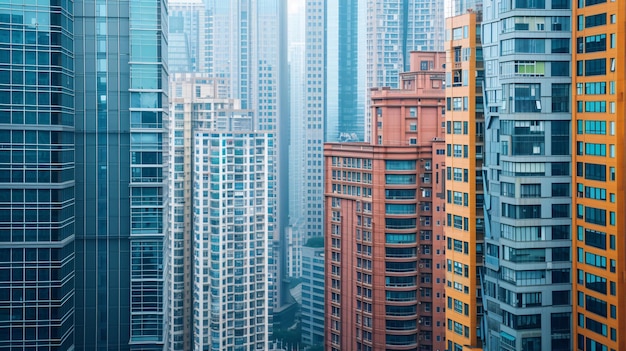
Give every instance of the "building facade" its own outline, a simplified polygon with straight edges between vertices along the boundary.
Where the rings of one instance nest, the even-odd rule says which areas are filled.
[[[208,128],[212,130],[227,130],[232,114],[246,115],[250,112],[240,110],[238,101],[224,98],[228,94],[225,80],[212,78],[208,73],[175,73],[170,76],[170,119],[167,126],[169,137],[169,176],[167,193],[166,234],[164,260],[165,302],[165,347],[169,350],[190,350],[191,346],[193,316],[192,311],[193,302],[192,285],[192,265],[194,261],[192,254],[193,214],[192,201],[193,169],[193,147],[192,138],[194,130],[200,127]],[[244,120],[248,129],[251,122],[249,118]]]
[[[324,8],[317,3],[307,2],[299,16],[290,18],[297,23],[290,22],[290,35],[294,41],[289,43],[290,89],[290,125],[289,164],[289,227],[286,231],[287,243],[286,257],[287,263],[286,277],[297,277],[301,276],[301,249],[308,238],[322,236],[323,217],[322,170],[323,117],[324,96],[323,77],[323,58],[320,44],[323,39],[323,27],[318,28],[312,25],[324,22],[316,18],[323,16],[316,10]],[[305,12],[309,14],[306,18],[312,18],[311,14],[315,14],[315,19],[305,21]]]
[[[324,142],[362,141],[366,139],[364,126],[366,95],[365,54],[365,45],[366,15],[365,2],[356,0],[340,1],[307,1],[307,50],[311,50],[309,56],[315,64],[306,68],[311,71],[313,87],[319,88],[312,96],[311,104],[318,109],[316,114],[312,115],[316,124],[324,123]]]
[[[269,223],[273,244],[269,256],[272,261],[272,292],[276,307],[284,301],[279,281],[286,267],[286,249],[281,243],[287,242],[282,228],[288,224],[288,181],[279,181],[288,178],[289,137],[288,100],[288,71],[286,34],[286,0],[238,0],[234,1],[206,0],[206,5],[209,12],[209,42],[208,49],[212,67],[208,70],[215,78],[227,78],[230,89],[229,98],[241,100],[241,108],[254,111],[253,130],[270,133],[276,139],[270,151],[276,153],[268,160],[271,176],[269,189],[270,213]]]
[[[359,53],[365,56],[365,66],[365,85],[359,81],[358,89],[380,87],[401,88],[400,73],[410,71],[410,59],[411,51],[443,51],[444,35],[444,0],[433,1],[415,0],[368,0],[361,3],[359,11],[363,11],[358,21],[363,21],[364,27],[358,29],[365,34],[365,38],[359,38],[361,45]],[[363,95],[365,108],[365,117],[363,124],[365,139],[370,137],[375,117],[371,115],[371,109],[369,92],[365,91]]]
[[[438,349],[444,349],[443,333],[437,334],[432,311],[443,312],[443,290],[434,295],[435,278],[441,283],[442,275],[436,278],[434,264],[443,265],[444,244],[442,223],[433,222],[433,213],[444,210],[443,164],[444,156],[442,114],[444,106],[443,71],[434,68],[443,66],[443,53],[413,53],[411,72],[403,76],[403,89],[395,90],[382,88],[372,92],[373,114],[376,118],[372,138],[376,143],[326,143],[325,148],[326,171],[325,280],[326,319],[325,345],[328,350],[378,350],[389,349],[432,350],[435,342],[439,342]]]
[[[270,203],[269,192],[270,176],[269,161],[273,139],[271,134],[240,131],[224,132],[212,132],[206,129],[199,129],[194,132],[194,150],[193,221],[194,225],[193,250],[194,337],[193,350],[256,349],[269,350],[270,316],[272,308],[270,257],[271,248]]]
[[[551,1],[499,3],[492,1],[483,1],[482,39],[485,65],[485,163],[483,172],[485,179],[485,268],[483,294],[487,328],[485,338],[487,350],[511,349],[538,350],[571,350],[571,300],[571,140],[570,71],[571,49],[571,10],[569,1]]]
[[[324,282],[324,246],[322,237],[310,238],[302,248],[302,301],[301,316],[302,342],[307,345],[324,345]]]
[[[446,225],[445,229],[446,243],[446,329],[447,351],[462,351],[465,344],[473,349],[481,349],[483,336],[483,305],[481,297],[481,279],[483,260],[484,233],[485,229],[483,211],[484,198],[482,173],[484,140],[484,115],[482,97],[483,72],[482,51],[480,37],[480,12],[466,11],[466,13],[454,15],[446,19],[446,162]]]
[[[74,42],[76,134],[75,143],[76,173],[76,350],[162,350],[164,321],[163,301],[164,293],[163,269],[165,160],[163,150],[167,149],[167,137],[163,123],[168,119],[167,30],[167,1],[141,1],[119,2],[86,0],[74,2]]]
[[[24,303],[12,310],[12,319],[26,321],[24,329],[12,321],[12,329],[2,326],[2,332],[10,332],[6,346],[17,348],[33,347],[64,350],[99,350],[162,349],[163,319],[162,303],[163,197],[163,146],[166,142],[162,127],[163,116],[167,116],[167,74],[165,63],[167,11],[163,1],[122,3],[84,1],[59,5],[15,1],[1,4],[3,71],[11,80],[11,91],[2,90],[9,98],[3,100],[2,122],[11,138],[12,156],[11,182],[11,186],[2,186],[4,200],[9,190],[14,206],[3,230],[11,238],[2,249],[14,260],[2,268],[12,268],[11,284],[13,299]],[[10,246],[19,240],[21,248]],[[140,13],[151,19],[143,22]]]
[[[71,2],[50,4],[50,2],[4,1],[0,7],[0,349],[74,350],[76,333],[74,321],[76,316],[74,306],[76,297],[75,282],[77,264],[75,255],[76,231],[75,215],[76,197],[74,142],[75,138],[74,71],[74,13]]]
[[[201,0],[169,0],[168,5],[169,22],[168,63],[169,73],[182,72],[209,72],[211,65],[210,57],[208,54],[210,46],[210,37],[208,17],[209,14],[203,1]]]
[[[290,90],[290,137],[289,160],[289,227],[286,234],[288,239],[287,260],[287,269],[286,276],[291,277],[299,277],[301,273],[301,250],[307,234],[307,223],[312,226],[313,218],[306,213],[316,206],[311,197],[311,191],[319,182],[321,188],[321,181],[312,183],[306,179],[319,169],[321,175],[321,167],[307,167],[306,163],[311,161],[310,143],[311,139],[306,137],[314,130],[307,127],[307,107],[305,103],[306,96],[305,51],[305,44],[301,42],[289,43]]]
[[[622,2],[592,1],[573,3],[573,41],[576,47],[572,49],[572,116],[573,132],[572,143],[575,147],[573,154],[572,208],[573,214],[572,238],[573,246],[572,290],[573,314],[572,350],[626,350],[626,336],[621,334],[625,329],[626,308],[624,300],[624,267],[625,253],[623,213],[625,195],[623,190],[624,150],[624,102],[622,97],[624,90],[626,44],[621,36],[625,31],[626,4]]]

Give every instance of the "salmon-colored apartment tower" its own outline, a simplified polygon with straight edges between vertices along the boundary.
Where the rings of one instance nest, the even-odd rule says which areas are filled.
[[[326,350],[364,351],[371,350],[445,350],[444,248],[443,225],[445,217],[444,160],[445,156],[443,115],[445,106],[444,83],[444,54],[436,52],[412,52],[411,57],[411,71],[401,75],[401,89],[378,88],[371,91],[373,121],[371,143],[327,143],[324,148],[325,166],[325,239],[326,299],[325,336]]]
[[[447,242],[446,259],[446,333],[448,351],[478,350],[482,349],[481,328],[481,320],[483,313],[481,295],[480,270],[483,264],[483,248],[484,233],[482,168],[484,132],[484,114],[482,106],[482,86],[479,80],[483,71],[482,54],[479,38],[480,24],[480,14],[469,11],[467,13],[445,19],[447,36],[446,49],[447,58],[446,63],[446,190],[447,196],[445,233]]]
[[[624,99],[626,88],[626,0],[580,0],[572,3],[573,13],[572,20],[573,36],[572,62],[573,114],[573,178],[572,191],[573,223],[572,232],[573,331],[572,336],[576,350],[586,350],[613,351],[626,350],[626,177],[626,105]]]

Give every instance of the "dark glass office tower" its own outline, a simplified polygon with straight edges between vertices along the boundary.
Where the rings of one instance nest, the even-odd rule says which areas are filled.
[[[162,152],[165,134],[162,121],[166,119],[167,107],[167,12],[165,0],[84,0],[75,3],[76,97],[76,227],[76,350],[154,350],[163,348],[163,187],[164,181]]]
[[[308,85],[317,86],[326,90],[323,102],[307,106],[311,111],[324,114],[323,124],[325,141],[329,142],[350,141],[365,141],[364,131],[365,105],[366,100],[364,87],[366,83],[366,76],[365,55],[366,49],[364,37],[366,29],[366,19],[365,2],[354,0],[343,0],[341,1],[307,2],[309,13],[316,10],[324,16],[312,16],[307,21],[307,34],[309,42],[313,40],[323,41],[323,45],[311,45],[307,46],[308,55],[314,59],[312,64],[321,65],[307,80]],[[315,96],[315,92],[308,95]]]
[[[74,158],[74,73],[72,0],[48,1],[2,0],[0,4],[0,350],[72,350],[74,341],[74,285],[75,263],[74,248],[75,230],[74,209],[75,205]]]

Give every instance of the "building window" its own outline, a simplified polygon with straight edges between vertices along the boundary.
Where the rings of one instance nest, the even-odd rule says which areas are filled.
[[[585,163],[585,179],[591,180],[606,181],[606,167],[605,165],[597,164]]]
[[[552,39],[551,42],[551,52],[554,53],[569,53],[570,51],[570,40],[568,39]]]
[[[415,170],[416,166],[416,161],[414,160],[387,160],[385,163],[385,169],[388,170]]]
[[[568,204],[553,204],[552,207],[552,218],[568,218],[570,215],[570,205]]]
[[[600,14],[587,16],[587,17],[581,16],[584,17],[584,22],[585,28],[591,28],[593,27],[605,25],[607,22],[607,15],[606,13],[602,13]],[[582,31],[582,28],[578,29]],[[582,20],[579,21],[582,22]]]
[[[541,184],[521,184],[520,187],[520,196],[523,198],[532,198],[541,197]]]
[[[515,8],[522,9],[545,9],[545,0],[515,0],[514,3]]]
[[[601,59],[586,60],[584,61],[585,69],[585,76],[589,76],[606,75],[606,59],[604,58],[599,58]]]
[[[606,225],[606,210],[586,206],[585,209],[585,222],[604,226]]]
[[[589,53],[594,52],[601,52],[606,51],[606,34],[598,34],[600,35],[589,36],[585,37],[585,52]]]
[[[541,205],[515,205],[503,203],[502,206],[502,216],[507,218],[520,219],[541,218]]]
[[[552,112],[569,112],[570,98],[569,98],[571,94],[570,89],[570,84],[552,84]]]

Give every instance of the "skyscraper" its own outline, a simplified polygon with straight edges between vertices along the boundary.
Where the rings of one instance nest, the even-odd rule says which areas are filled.
[[[209,54],[213,67],[209,70],[215,77],[227,79],[230,87],[230,98],[241,100],[241,108],[254,111],[253,130],[267,132],[275,138],[275,147],[269,150],[274,153],[268,160],[270,177],[269,194],[270,217],[269,221],[270,231],[275,248],[271,248],[269,256],[272,261],[281,260],[272,263],[272,284],[271,293],[276,294],[274,303],[279,304],[280,292],[278,280],[286,263],[284,249],[280,243],[285,242],[281,228],[288,222],[288,181],[280,182],[280,178],[287,179],[289,127],[287,97],[288,76],[287,67],[285,19],[286,19],[286,0],[239,0],[233,1],[207,0],[207,8],[209,15]]]
[[[482,168],[483,164],[484,122],[482,87],[483,68],[480,29],[481,12],[479,7],[476,11],[464,9],[455,9],[446,20],[446,51],[447,55],[446,68],[446,162],[446,221],[445,234],[447,242],[446,253],[446,329],[447,351],[462,351],[465,347],[481,349],[484,331],[481,280],[483,261],[483,243],[485,227],[483,216],[483,207],[484,201]]]
[[[281,34],[280,0],[243,0],[229,1],[207,0],[207,8],[209,12],[209,26],[213,34],[211,38],[212,45],[208,54],[212,57],[213,65],[212,73],[216,77],[229,79],[231,97],[241,100],[242,108],[255,110],[254,128],[258,130],[276,131],[279,123],[279,82],[281,78],[280,59],[280,43],[278,39]]]
[[[76,2],[74,9],[75,28],[74,55],[76,71],[76,133],[75,144],[76,166],[76,350],[161,350],[163,346],[163,267],[164,167],[163,150],[167,140],[163,125],[168,113],[167,78],[167,14],[166,1],[131,1],[127,2],[86,0]]]
[[[569,1],[520,1],[511,2],[483,1],[482,43],[485,56],[485,161],[483,173],[485,177],[485,268],[483,294],[487,328],[485,336],[486,349],[571,350],[571,277],[571,169],[570,110],[571,10]]]
[[[234,130],[227,132],[214,132],[207,129],[199,129],[194,132],[194,163],[195,167],[193,196],[194,210],[194,286],[194,350],[223,350],[227,348],[269,350],[272,297],[270,293],[271,236],[269,196],[270,174],[269,160],[273,146],[273,136],[269,133]]]
[[[365,68],[365,85],[359,82],[359,89],[368,89],[375,87],[383,87],[400,88],[400,73],[410,70],[410,51],[443,51],[444,33],[444,0],[367,0],[366,2],[360,1],[360,10],[359,23],[363,23],[363,27],[358,28],[359,33],[366,33],[364,38],[359,37],[359,57],[366,57],[366,62],[358,68]],[[363,94],[365,109],[365,114],[362,126],[365,130],[364,137],[369,139],[375,117],[371,115],[369,94],[367,90]],[[348,60],[356,60],[352,56]]]
[[[12,316],[11,329],[1,325],[2,332],[10,333],[8,346],[25,348],[38,346],[61,349],[94,350],[162,349],[163,160],[162,148],[166,141],[163,134],[162,120],[167,102],[167,76],[164,49],[167,12],[164,2],[104,2],[98,1],[64,2],[60,5],[15,1],[10,5],[0,5],[2,20],[2,73],[11,79],[11,90],[6,90],[2,115],[4,126],[3,142],[10,142],[12,169],[2,195],[5,200],[10,193],[12,206],[2,231],[8,235],[4,249],[12,261],[2,268],[11,268],[10,282],[12,303],[5,306]],[[25,328],[19,327],[19,320],[26,321]]]
[[[325,143],[325,184],[326,202],[325,251],[326,349],[341,350],[369,350],[402,349],[432,350],[435,344],[443,350],[443,299],[442,274],[437,275],[434,267],[443,267],[444,241],[442,221],[434,222],[435,213],[444,213],[443,165],[445,154],[442,128],[444,101],[443,53],[429,52],[413,52],[411,59],[411,71],[402,75],[402,89],[381,88],[372,91],[372,108],[376,117],[371,143]],[[433,320],[436,315],[442,320]]]
[[[399,77],[400,73],[408,71],[410,67],[410,51],[442,51],[444,39],[444,0],[431,1],[419,0],[367,0],[367,87],[374,87],[388,86],[394,88],[399,88],[400,81]]]
[[[324,246],[323,237],[316,237],[308,240],[302,247],[302,303],[301,314],[302,342],[307,345],[316,346],[323,345],[324,341],[324,318],[325,320],[324,310],[325,306],[324,301],[324,278]]]
[[[179,72],[208,72],[211,66],[210,56],[208,54],[210,46],[208,20],[208,12],[203,0],[168,0],[169,21],[168,26],[169,31],[168,52],[168,67],[170,73]]]
[[[573,157],[572,205],[573,217],[572,238],[573,266],[572,270],[573,288],[573,350],[626,350],[626,303],[624,299],[625,249],[624,204],[626,200],[624,189],[624,105],[626,44],[624,40],[626,6],[625,2],[589,1],[573,3],[573,36],[575,40],[572,62],[572,97],[574,134],[572,140],[575,151]]]
[[[0,349],[73,350],[75,343],[74,317],[76,260],[74,249],[76,237],[75,211],[74,96],[74,14],[71,2],[58,3],[19,1],[0,3]]]
[[[223,79],[216,79],[205,73],[177,73],[170,76],[170,119],[167,127],[169,134],[169,177],[167,195],[167,236],[164,244],[165,250],[164,279],[166,288],[164,305],[165,313],[165,349],[170,350],[190,350],[192,343],[193,303],[192,266],[194,262],[192,246],[193,224],[192,220],[193,208],[192,190],[193,186],[193,144],[192,137],[195,129],[202,127],[213,129],[225,129],[228,116],[239,110],[238,101],[226,98],[227,88]]]
[[[288,268],[287,276],[299,277],[301,269],[300,256],[302,246],[308,238],[322,235],[323,218],[322,173],[323,114],[324,101],[322,40],[324,35],[323,27],[316,27],[323,23],[321,9],[324,8],[317,3],[307,2],[300,14],[291,14],[289,27],[291,39],[289,54],[290,76],[290,127],[289,168],[289,228],[287,232],[289,247],[287,251]]]
[[[309,85],[317,89],[312,92],[310,103],[314,111],[312,123],[323,124],[320,128],[324,128],[324,142],[353,141],[365,141],[364,126],[366,96],[365,50],[366,10],[364,1],[346,0],[344,1],[307,1],[307,55],[313,62],[306,69],[311,72]]]
[[[318,205],[321,213],[321,203],[313,201],[313,195],[310,190],[321,188],[314,185],[321,184],[321,173],[316,175],[320,177],[319,182],[311,182],[310,173],[316,173],[322,167],[311,167],[311,160],[314,156],[311,152],[311,140],[308,136],[315,130],[308,127],[307,122],[306,90],[305,57],[305,46],[303,42],[289,43],[290,91],[290,137],[289,160],[289,222],[287,260],[287,276],[294,277],[299,277],[301,268],[300,257],[301,248],[307,236],[318,234],[307,229],[312,226],[313,218],[320,218],[318,223],[321,228],[321,216],[311,216],[311,209]]]

